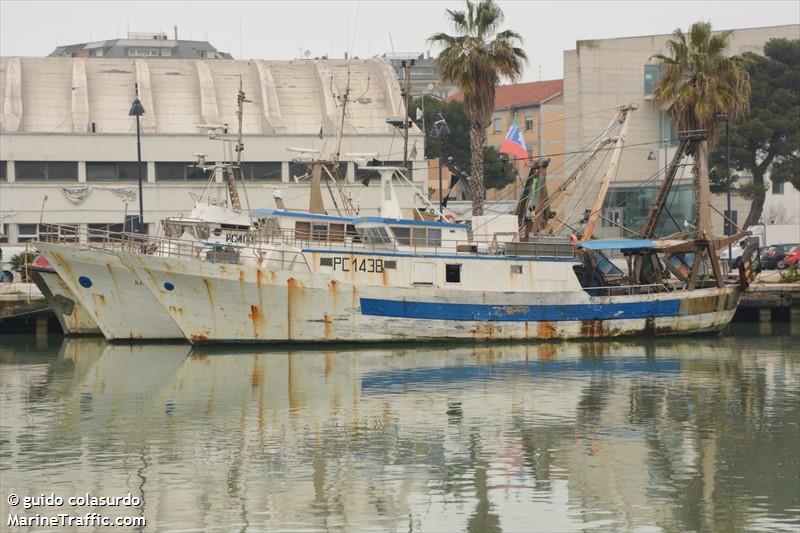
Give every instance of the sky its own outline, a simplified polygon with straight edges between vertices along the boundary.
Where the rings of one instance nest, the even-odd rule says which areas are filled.
[[[181,39],[209,40],[218,49],[232,53],[235,58],[290,59],[301,57],[307,49],[312,57],[325,55],[341,58],[346,52],[361,58],[388,53],[438,52],[425,41],[432,33],[453,31],[446,18],[446,9],[463,9],[464,1],[409,0],[271,1],[186,2],[132,1],[30,1],[0,0],[0,56],[45,56],[58,45],[125,37],[128,32],[164,32],[172,36],[175,24]],[[499,0],[505,15],[504,27],[522,34],[529,61],[521,81],[563,78],[563,51],[575,48],[577,40],[671,33],[677,27],[684,29],[697,20],[710,20],[715,30],[800,23],[800,1],[670,1],[660,2]]]

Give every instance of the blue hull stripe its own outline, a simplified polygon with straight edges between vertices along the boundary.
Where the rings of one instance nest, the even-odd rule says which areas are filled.
[[[531,305],[498,305],[441,303],[403,301],[360,298],[361,314],[366,315],[403,318],[472,321],[502,321],[513,322],[536,321],[565,321],[627,319],[679,316],[679,300],[671,300],[610,304]]]

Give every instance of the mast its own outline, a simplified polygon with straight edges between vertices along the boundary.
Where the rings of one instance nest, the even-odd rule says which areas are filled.
[[[630,113],[639,107],[635,104],[631,104],[626,106],[620,106],[617,111],[622,115],[619,119],[621,126],[619,134],[614,139],[615,144],[610,163],[600,183],[600,189],[599,193],[589,217],[583,235],[582,240],[590,240],[601,212],[602,208],[610,183],[611,178],[614,174],[618,163],[621,151],[627,135],[628,125],[628,120]]]
[[[402,62],[402,67],[404,71],[404,90],[405,112],[403,129],[404,131],[404,139],[403,164],[404,168],[408,168],[408,146],[409,124],[409,114],[410,92],[411,84],[410,69],[415,63],[414,59]]]
[[[241,77],[237,100],[237,117],[238,121],[237,140],[235,147],[236,157],[235,169],[241,169],[241,155],[244,148],[242,134],[243,112],[243,104],[250,101],[245,98],[245,94],[243,90]],[[241,213],[241,203],[235,179],[234,166],[227,166],[225,174],[226,184],[231,201],[231,207],[234,212]]]

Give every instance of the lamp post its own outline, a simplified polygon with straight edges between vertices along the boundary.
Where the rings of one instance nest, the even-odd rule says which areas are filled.
[[[139,206],[138,233],[144,233],[143,204],[142,166],[140,128],[140,117],[145,111],[138,97],[138,82],[135,86],[135,91],[136,95],[129,112],[129,116],[136,116],[137,148],[137,164],[138,184]]]

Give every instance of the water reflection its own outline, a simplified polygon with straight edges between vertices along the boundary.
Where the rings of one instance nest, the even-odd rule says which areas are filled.
[[[507,531],[603,529],[725,530],[798,529],[800,513],[800,356],[797,336],[773,329],[773,336],[761,337],[757,331],[737,331],[736,336],[652,341],[338,350],[191,349],[184,345],[110,345],[99,339],[70,339],[45,346],[29,338],[0,338],[0,443],[1,517],[10,512],[4,494],[134,494],[143,500],[137,511],[147,517],[149,530],[274,530]],[[125,515],[124,509],[105,509],[103,513]]]

